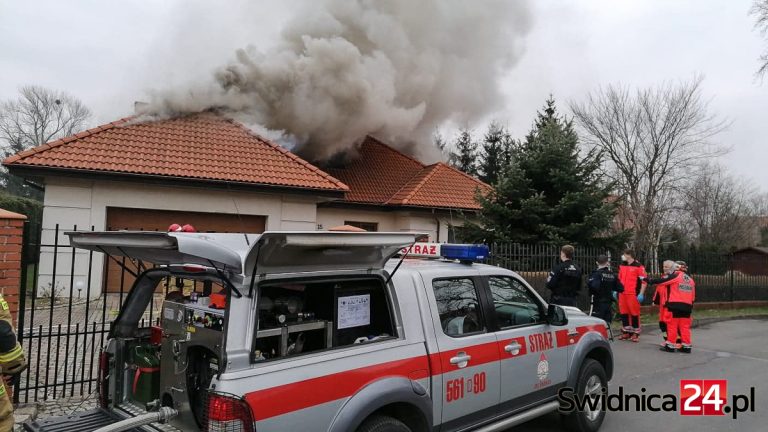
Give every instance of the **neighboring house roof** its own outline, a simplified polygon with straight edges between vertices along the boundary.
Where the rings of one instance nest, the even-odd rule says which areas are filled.
[[[491,190],[490,186],[444,163],[426,165],[392,148],[372,137],[368,137],[362,144],[357,157],[343,168],[326,169],[333,175],[351,187],[344,201],[366,204],[478,210],[480,206],[475,197],[477,192],[487,193]]]
[[[208,181],[274,186],[340,192],[346,192],[349,188],[342,182],[283,148],[253,133],[238,123],[213,113],[202,113],[172,119],[147,122],[132,122],[130,118],[103,125],[20,153],[6,159],[3,163],[10,168],[43,169],[82,172],[93,172],[193,179]]]

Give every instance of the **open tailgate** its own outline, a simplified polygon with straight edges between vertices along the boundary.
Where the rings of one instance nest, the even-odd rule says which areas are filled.
[[[162,265],[196,264],[208,266],[212,263],[222,270],[250,276],[254,271],[258,274],[270,274],[321,271],[381,269],[390,258],[401,250],[410,246],[421,233],[380,233],[376,232],[364,233],[310,231],[306,232],[269,232],[262,234],[192,233],[177,233],[134,231],[108,231],[104,232],[67,232],[72,246],[89,250],[98,251],[114,256],[121,256]]]
[[[392,256],[413,244],[420,233],[336,232],[308,231],[310,232],[268,232],[261,235],[258,241],[251,249],[245,261],[244,272],[246,276],[252,275],[255,269],[256,274],[272,274],[302,272],[350,270],[364,270],[381,269]]]
[[[108,231],[104,232],[67,232],[72,246],[89,250],[98,251],[114,256],[123,256],[162,265],[181,264],[195,264],[209,266],[213,263],[220,269],[238,274],[242,273],[242,257],[248,250],[251,244],[255,243],[259,236],[254,234],[204,233],[176,233],[137,231]]]

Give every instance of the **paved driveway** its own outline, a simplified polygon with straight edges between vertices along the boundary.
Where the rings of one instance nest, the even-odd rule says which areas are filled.
[[[693,330],[694,353],[688,355],[677,353],[671,354],[658,351],[659,332],[645,333],[638,344],[616,341],[614,345],[615,365],[616,372],[610,384],[611,395],[617,393],[619,386],[623,386],[625,393],[641,394],[641,389],[646,388],[646,394],[654,393],[679,395],[679,379],[728,379],[728,394],[749,393],[749,387],[755,387],[755,403],[756,411],[740,414],[738,420],[733,420],[730,415],[724,417],[698,416],[682,416],[676,412],[609,412],[601,430],[606,432],[645,431],[651,432],[768,431],[768,320],[739,320],[711,324]],[[509,430],[516,432],[538,432],[558,430],[559,418],[558,414],[552,414]]]

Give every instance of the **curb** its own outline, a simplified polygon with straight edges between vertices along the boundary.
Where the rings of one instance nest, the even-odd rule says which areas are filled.
[[[691,328],[695,328],[715,323],[736,320],[746,320],[750,319],[759,320],[768,320],[768,314],[750,314],[748,315],[741,315],[725,317],[716,317],[700,318],[698,319],[694,318],[691,325]],[[612,321],[612,327],[611,326],[612,331],[616,331],[621,332],[621,325],[619,324],[617,328],[613,328],[614,321]],[[658,331],[658,326],[653,325],[654,329],[650,331],[652,332]],[[648,325],[656,324],[653,322]]]
[[[750,315],[745,315],[726,317],[712,317],[708,318],[694,319],[691,325],[692,328],[694,328],[719,322],[731,321],[735,320],[758,319],[768,319],[768,314],[752,314]]]

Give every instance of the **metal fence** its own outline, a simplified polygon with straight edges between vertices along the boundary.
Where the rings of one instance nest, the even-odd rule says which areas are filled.
[[[75,226],[65,230],[56,225],[52,230],[42,230],[39,225],[27,224],[24,230],[21,279],[22,285],[19,302],[18,337],[28,360],[29,366],[15,381],[14,402],[29,402],[92,394],[96,389],[99,356],[111,326],[130,287],[129,281],[143,264],[120,258],[119,275],[109,275],[116,270],[95,252],[77,250],[70,246],[63,232],[76,231],[81,227]],[[156,320],[161,300],[158,296],[151,304],[141,324],[146,325]],[[106,285],[115,279],[120,281],[107,293]]]
[[[705,253],[692,251],[678,256],[661,257],[661,259],[682,260],[687,263],[691,275],[696,283],[696,298],[698,302],[768,301],[768,256],[752,258],[759,261],[754,268],[763,270],[753,274],[745,274],[735,269],[738,260],[731,254]],[[560,246],[552,244],[539,244],[527,245],[508,243],[492,244],[488,263],[516,271],[532,285],[539,293],[548,299],[549,293],[545,286],[547,275],[559,258]],[[574,261],[580,265],[585,276],[596,267],[596,260],[599,255],[605,254],[611,257],[614,267],[619,262],[621,253],[600,248],[576,247]],[[581,290],[579,304],[585,310],[588,306],[587,290]],[[661,262],[653,264],[645,263],[648,268],[661,268]],[[653,288],[646,294],[646,303],[649,303]]]
[[[14,402],[26,402],[92,394],[96,388],[99,355],[111,326],[130,288],[134,275],[145,264],[123,258],[107,260],[102,254],[72,249],[63,233],[71,227],[58,227],[44,230],[38,225],[28,224],[25,228],[25,240],[23,245],[22,284],[18,322],[19,338],[31,366],[17,378],[14,395]],[[697,300],[703,301],[768,300],[768,275],[750,276],[723,269],[731,269],[731,257],[717,255],[673,258],[687,260],[697,284]],[[544,286],[548,272],[559,257],[559,246],[549,244],[525,245],[515,244],[493,244],[488,263],[517,271],[548,299]],[[587,272],[594,267],[597,256],[612,252],[597,248],[577,248],[575,260]],[[157,322],[164,293],[160,291],[154,298],[145,314],[142,326]],[[588,306],[587,291],[583,289],[579,305],[585,310]],[[73,226],[71,230],[75,231],[84,227]],[[171,280],[165,283],[167,293]],[[617,261],[615,250],[613,262]]]

